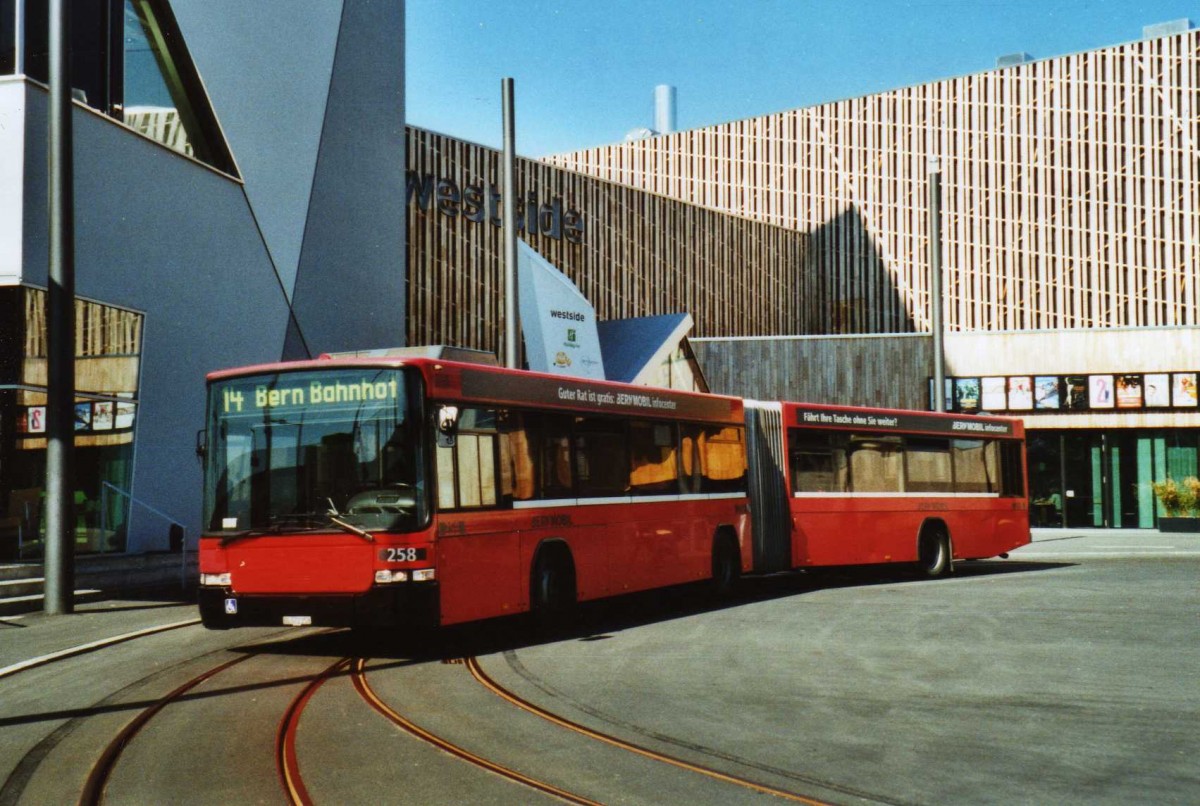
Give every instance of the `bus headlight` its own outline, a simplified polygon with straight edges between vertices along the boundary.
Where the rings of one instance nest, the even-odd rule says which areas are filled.
[[[408,577],[408,572],[403,570],[398,570],[394,571],[393,570],[376,570],[374,580],[376,584],[387,584],[407,581]]]
[[[414,582],[434,581],[435,577],[435,569],[430,568],[428,569],[424,569],[414,570],[412,573],[412,578]]]
[[[229,587],[232,581],[230,572],[216,574],[206,573],[200,575],[200,585],[211,587]]]

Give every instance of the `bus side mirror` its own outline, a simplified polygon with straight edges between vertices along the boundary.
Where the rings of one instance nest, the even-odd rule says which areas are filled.
[[[196,432],[195,451],[197,456],[201,461],[206,457],[206,429],[201,429]]]
[[[453,406],[441,406],[437,413],[437,446],[450,448],[455,447],[458,416],[459,412],[458,408]]]

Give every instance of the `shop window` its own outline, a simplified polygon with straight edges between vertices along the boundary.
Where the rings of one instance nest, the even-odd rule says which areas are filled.
[[[16,65],[16,27],[15,0],[0,0],[0,75],[11,75],[17,72]]]
[[[85,299],[75,300],[76,339],[75,466],[76,552],[122,552],[126,545],[130,502],[143,314]],[[0,290],[0,341],[15,348],[0,364],[0,508],[4,507],[12,490],[37,490],[36,507],[26,498],[21,508],[24,519],[18,535],[0,534],[0,559],[38,559],[44,550],[44,520],[41,513],[46,461],[46,395],[44,369],[46,350],[46,293],[41,289],[17,286]]]

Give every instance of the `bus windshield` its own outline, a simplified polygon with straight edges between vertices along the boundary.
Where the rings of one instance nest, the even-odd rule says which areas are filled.
[[[368,539],[374,531],[412,531],[425,526],[429,514],[425,490],[425,451],[422,440],[420,376],[412,370],[361,368],[264,374],[220,381],[210,384],[205,459],[204,521],[206,532],[230,538],[258,534],[346,531]]]

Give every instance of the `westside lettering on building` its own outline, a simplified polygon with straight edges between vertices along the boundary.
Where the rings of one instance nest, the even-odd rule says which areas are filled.
[[[407,192],[406,205],[415,201],[420,209],[428,210],[435,205],[438,212],[451,218],[461,217],[471,223],[481,223],[487,218],[495,228],[502,226],[501,209],[502,196],[497,187],[479,182],[461,187],[453,179],[444,177],[435,179],[432,173],[419,174],[413,170],[408,170],[406,177]],[[556,196],[550,202],[539,204],[536,190],[519,195],[517,206],[517,227],[519,231],[527,231],[576,244],[582,244],[584,226],[582,214],[573,208],[565,209],[562,198]]]

